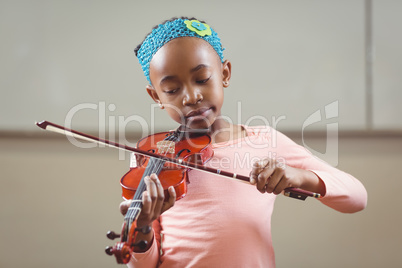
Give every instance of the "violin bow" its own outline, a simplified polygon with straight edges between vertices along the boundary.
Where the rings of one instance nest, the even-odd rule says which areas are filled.
[[[218,169],[215,169],[180,159],[176,159],[150,152],[141,150],[136,148],[97,137],[93,136],[55,124],[51,122],[47,121],[42,121],[40,122],[36,122],[37,126],[43,129],[82,140],[109,146],[117,149],[136,153],[145,156],[157,158],[161,159],[167,162],[169,162],[185,167],[219,175],[229,178],[238,180],[245,183],[250,184],[248,176],[233,173]],[[320,194],[293,187],[289,187],[284,190],[284,195],[290,197],[295,198],[300,200],[304,200],[308,197],[321,198]]]

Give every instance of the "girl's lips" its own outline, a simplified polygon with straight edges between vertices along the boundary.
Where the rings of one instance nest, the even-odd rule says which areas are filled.
[[[209,112],[210,108],[199,108],[201,109],[194,110],[188,113],[187,113],[185,117],[188,119],[192,119],[196,117],[205,117],[208,112]]]

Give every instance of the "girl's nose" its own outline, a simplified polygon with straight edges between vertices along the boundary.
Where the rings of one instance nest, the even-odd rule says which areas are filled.
[[[198,92],[191,91],[193,90],[188,90],[183,99],[183,104],[184,106],[193,105],[197,104],[203,101],[203,97],[201,93],[197,91]]]

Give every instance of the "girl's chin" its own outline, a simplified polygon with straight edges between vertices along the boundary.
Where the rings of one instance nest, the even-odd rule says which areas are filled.
[[[187,120],[186,120],[185,124],[186,128],[193,129],[209,129],[211,125],[210,121],[205,117],[201,117],[195,116],[197,117],[193,117]]]
[[[209,130],[214,122],[216,118],[212,115],[212,111],[211,109],[205,114],[193,116],[186,118],[180,118],[185,121],[179,122],[179,123],[186,128],[195,130],[199,129],[200,130]]]
[[[209,121],[208,123],[204,121],[195,121],[193,122],[187,122],[186,124],[186,128],[197,130],[198,129],[202,130],[203,129],[209,129],[210,127]]]

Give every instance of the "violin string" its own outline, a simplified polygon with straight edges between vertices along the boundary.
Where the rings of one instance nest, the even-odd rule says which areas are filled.
[[[133,199],[133,201],[127,214],[126,213],[126,217],[132,221],[137,215],[139,213],[142,206],[142,201],[140,197],[141,197],[146,188],[146,184],[143,182],[143,178],[152,174],[153,173],[159,174],[165,162],[163,160],[152,158],[150,158],[149,162],[144,172],[143,177],[141,180],[135,195]],[[171,140],[170,136],[167,140]]]
[[[140,211],[142,207],[142,198],[139,198],[143,195],[142,194],[146,189],[146,185],[143,181],[143,179],[142,179],[138,188],[136,192],[136,196],[133,199],[133,201],[126,215],[125,220],[127,217],[127,219],[130,223],[130,225],[135,218],[136,218]],[[144,172],[143,177],[149,176],[151,173],[159,174],[162,169],[164,162],[164,161],[159,159],[151,158],[149,163],[146,168]]]
[[[143,180],[147,176],[149,176],[154,173],[158,175],[161,171],[165,163],[165,161],[161,159],[154,158],[150,158],[149,162],[140,181],[139,185],[133,198],[133,200],[125,216],[124,220],[127,220],[130,225],[137,216],[141,210],[142,206],[142,194],[146,189],[146,185]],[[164,140],[177,142],[177,136],[171,135]],[[165,150],[163,155],[167,155],[167,150]]]
[[[142,199],[141,197],[146,187],[145,183],[144,182],[144,177],[148,175],[149,171],[149,169],[153,167],[154,163],[153,158],[151,158],[147,166],[141,179],[135,194],[133,198],[133,202],[131,204],[130,209],[126,215],[125,219],[126,218],[131,221],[136,217],[139,212],[139,210],[142,206]]]

